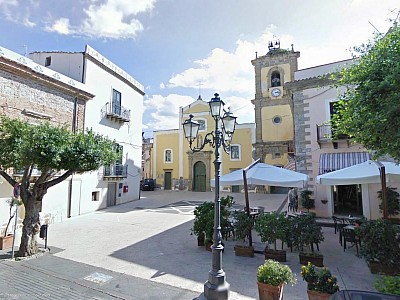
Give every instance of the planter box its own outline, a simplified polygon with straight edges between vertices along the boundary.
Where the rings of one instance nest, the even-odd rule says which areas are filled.
[[[319,267],[323,267],[323,255],[319,254],[315,254],[305,253],[300,252],[299,255],[300,264],[305,265],[307,265],[309,261],[310,262],[316,266]]]
[[[251,246],[235,245],[234,247],[235,255],[237,256],[254,257],[254,248],[255,247]]]
[[[368,262],[368,266],[372,274],[377,274],[392,275],[396,275],[400,274],[400,267],[395,267],[393,266],[391,267],[380,264],[382,263],[376,262]]]
[[[329,300],[332,296],[332,294],[322,293],[316,291],[308,290],[307,289],[308,299],[311,300]]]
[[[267,284],[259,282],[257,282],[259,294],[259,300],[282,300],[283,298],[283,285],[278,286],[274,286]]]
[[[10,234],[5,237],[4,236],[0,237],[0,250],[3,250],[8,249],[12,247],[13,237],[13,236],[14,235]]]
[[[279,262],[286,262],[286,251],[282,250],[265,249],[264,251],[265,259],[271,259],[275,260]]]

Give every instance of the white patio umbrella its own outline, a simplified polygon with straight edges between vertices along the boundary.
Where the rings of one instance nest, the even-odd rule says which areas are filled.
[[[263,163],[257,163],[248,170],[246,175],[247,179],[247,184],[258,185],[280,186],[283,187],[295,187],[302,188],[306,186],[309,177],[305,174],[274,166]],[[240,169],[220,177],[220,186],[240,185],[244,185],[243,174],[244,169]],[[211,179],[211,186],[214,187],[215,185],[215,179]]]
[[[378,165],[374,161],[368,160],[368,161],[332,172],[317,176],[316,181],[317,184],[326,185],[343,185],[358,184],[377,183],[381,183],[381,179]],[[393,162],[381,162],[385,168],[386,178],[386,182],[400,182],[400,165]]]

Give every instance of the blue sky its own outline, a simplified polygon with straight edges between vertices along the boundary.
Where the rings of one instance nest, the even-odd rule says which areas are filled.
[[[294,50],[302,52],[298,62],[300,69],[351,58],[351,46],[359,45],[372,37],[375,29],[384,32],[389,28],[400,9],[399,0],[331,0],[327,1],[313,0],[296,1],[292,0],[271,1],[267,0],[120,0],[0,0],[0,45],[20,54],[36,51],[83,51],[87,43],[130,74],[145,86],[145,104],[143,129],[147,137],[154,130],[178,128],[178,107],[187,105],[197,99],[200,89],[203,100],[208,101],[216,91],[238,117],[238,123],[254,122],[254,110],[250,101],[254,98],[254,71],[250,61],[255,58],[255,52],[263,56],[267,51],[268,40],[280,39],[282,48],[289,49],[294,43]]]

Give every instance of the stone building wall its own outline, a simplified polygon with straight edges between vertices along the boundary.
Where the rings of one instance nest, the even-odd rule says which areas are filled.
[[[34,122],[40,119],[47,120],[55,126],[65,125],[72,130],[72,124],[75,95],[71,92],[61,88],[57,88],[57,85],[48,83],[44,80],[21,73],[12,72],[2,69],[0,72],[0,113],[4,114],[10,117],[15,117],[27,121]],[[84,115],[85,101],[78,97],[77,110],[77,120],[76,129],[80,130],[84,128]]]

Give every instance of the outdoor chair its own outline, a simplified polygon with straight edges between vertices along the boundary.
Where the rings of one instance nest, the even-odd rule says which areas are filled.
[[[343,240],[343,247],[345,252],[347,248],[347,242],[351,243],[351,245],[349,248],[354,246],[356,247],[357,255],[358,257],[359,253],[358,246],[359,244],[361,247],[361,242],[359,238],[355,233],[354,229],[343,228],[342,230]]]
[[[334,222],[335,235],[338,231],[339,233],[342,226],[343,228],[344,223],[344,220],[338,217],[334,216],[332,216],[332,218]]]

